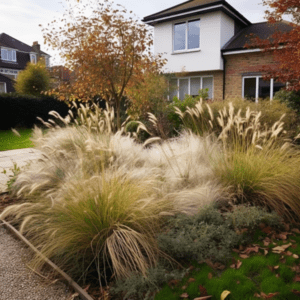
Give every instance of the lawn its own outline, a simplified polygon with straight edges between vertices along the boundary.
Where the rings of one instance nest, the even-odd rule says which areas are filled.
[[[32,135],[32,129],[19,129],[17,130],[21,136],[17,136],[13,131],[9,130],[0,130],[0,151],[1,151],[26,148],[32,147],[34,146],[30,139]]]

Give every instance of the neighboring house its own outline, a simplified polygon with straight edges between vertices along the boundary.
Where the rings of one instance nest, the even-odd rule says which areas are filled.
[[[38,60],[43,59],[47,67],[51,66],[50,65],[50,55],[40,50],[40,45],[35,41],[31,47],[6,34],[2,33],[0,36],[0,93],[3,92],[9,93],[10,92],[14,92],[14,82],[17,77],[19,72],[23,70],[26,66],[28,62],[36,63]]]
[[[52,88],[56,88],[62,83],[70,82],[72,80],[73,76],[72,76],[73,74],[69,69],[61,65],[56,65],[58,66],[54,66],[50,67],[50,73],[52,84]]]
[[[154,26],[154,54],[163,53],[163,57],[168,60],[164,72],[176,74],[170,83],[178,88],[171,92],[171,97],[177,96],[182,100],[186,94],[197,95],[200,88],[209,88],[209,98],[216,100],[239,97],[248,98],[255,100],[268,97],[273,100],[274,93],[286,85],[272,80],[263,82],[261,69],[263,65],[276,64],[271,55],[263,52],[259,49],[250,49],[244,48],[245,44],[250,41],[252,34],[264,39],[272,35],[277,29],[283,32],[291,31],[292,27],[284,22],[271,25],[266,22],[253,24],[224,0],[191,0],[144,18],[142,22]]]

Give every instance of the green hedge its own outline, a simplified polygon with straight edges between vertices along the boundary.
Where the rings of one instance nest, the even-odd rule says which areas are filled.
[[[21,127],[32,128],[35,124],[40,126],[41,122],[36,118],[39,117],[44,120],[48,120],[50,116],[48,114],[51,110],[57,111],[61,116],[65,117],[67,114],[69,109],[66,103],[59,101],[52,97],[48,96],[43,96],[37,97],[26,95],[20,95],[15,93],[13,94],[0,94],[0,130],[4,130],[17,127]]]

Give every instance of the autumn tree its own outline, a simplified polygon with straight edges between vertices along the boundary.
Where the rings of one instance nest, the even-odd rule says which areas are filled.
[[[274,26],[283,20],[283,16],[290,16],[293,23],[290,23],[292,31],[283,33],[277,30],[269,39],[264,40],[257,38],[253,38],[251,44],[246,46],[253,48],[260,48],[264,51],[273,54],[274,60],[278,62],[278,64],[274,66],[265,66],[263,71],[267,74],[264,78],[267,79],[273,78],[277,81],[282,82],[289,82],[287,89],[291,91],[300,91],[300,0],[263,0],[263,4],[269,6],[270,9],[266,11],[266,18],[270,24],[274,24]]]
[[[145,70],[152,70],[158,73],[165,62],[159,57],[153,57],[151,53],[153,41],[152,35],[146,26],[133,17],[132,12],[128,12],[124,7],[116,8],[113,3],[106,0],[101,3],[80,0],[78,4],[71,0],[63,19],[59,20],[59,29],[50,26],[43,28],[45,43],[54,48],[58,48],[67,68],[74,72],[74,79],[67,83],[60,85],[57,90],[52,92],[59,94],[60,98],[69,100],[78,99],[86,101],[99,96],[115,106],[117,115],[117,127],[120,128],[120,107],[129,86],[134,86],[144,75]],[[83,15],[83,11],[90,12],[90,16]],[[53,21],[51,25],[55,25],[56,21]]]
[[[20,72],[17,78],[16,82],[14,86],[17,92],[21,94],[33,95],[38,96],[43,92],[48,90],[50,86],[50,76],[48,71],[45,65],[41,60],[37,64],[29,63],[24,70]]]

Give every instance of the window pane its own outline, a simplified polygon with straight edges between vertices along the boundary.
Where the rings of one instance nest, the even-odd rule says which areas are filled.
[[[275,82],[274,80],[273,87],[273,97],[274,95],[274,94],[283,88],[287,87],[286,86],[285,84],[279,82]]]
[[[9,50],[7,51],[8,55],[8,60],[11,61],[13,60],[12,54],[12,50]]]
[[[5,83],[1,83],[0,81],[0,93],[4,93],[5,91]]]
[[[187,79],[180,79],[179,82],[179,99],[182,100],[184,99],[185,95],[189,93],[189,80]]]
[[[244,81],[244,97],[248,99],[255,100],[256,96],[256,78],[245,78]]]
[[[2,60],[7,60],[7,50],[5,49],[1,49],[1,56]]]
[[[171,79],[170,84],[170,95],[169,93],[170,100],[174,100],[173,99],[175,95],[177,98],[178,94],[177,79]]]
[[[192,49],[199,48],[200,46],[200,20],[195,20],[197,21],[192,21],[188,22],[188,49]]]
[[[193,96],[197,96],[199,94],[200,86],[200,77],[196,77],[198,78],[191,78],[190,81],[190,86],[191,84],[190,90],[190,94]]]
[[[209,88],[207,89],[209,89],[208,94],[208,99],[212,99],[213,89],[213,78],[211,77],[206,77],[208,78],[203,78],[203,89]]]
[[[266,81],[265,81],[261,78],[259,78],[259,98],[267,98],[269,97],[270,99],[270,80]]]
[[[16,61],[16,52],[17,51],[13,50],[13,61]]]
[[[174,29],[174,50],[185,50],[186,46],[186,23],[182,23],[180,24],[175,24]]]

